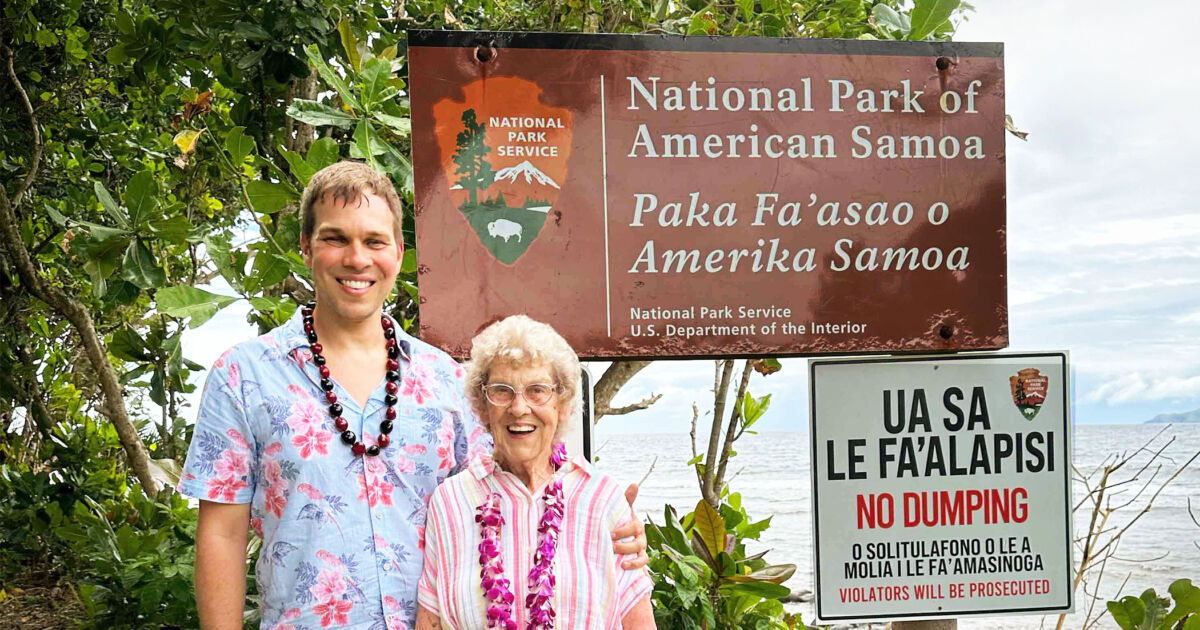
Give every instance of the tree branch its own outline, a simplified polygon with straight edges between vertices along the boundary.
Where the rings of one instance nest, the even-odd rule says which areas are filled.
[[[715,509],[719,504],[719,497],[715,485],[718,452],[720,443],[721,432],[728,388],[734,365],[734,360],[728,359],[716,362],[719,372],[714,389],[714,411],[705,463],[704,478],[702,486],[702,494],[704,498]]]
[[[636,406],[625,411],[614,410],[611,406],[612,400],[622,387],[636,374],[649,365],[652,361],[614,361],[605,371],[594,387],[595,424],[599,422],[600,418],[606,415],[620,415],[637,410]],[[650,400],[642,410],[657,401],[659,397],[652,396]]]
[[[735,435],[741,416],[741,402],[745,394],[752,369],[751,363],[748,359],[745,363],[736,396],[734,400],[719,461],[719,466],[714,482],[718,493],[725,484],[724,478],[733,443],[736,439]]]
[[[624,415],[635,411],[647,409],[648,408],[662,398],[662,394],[654,394],[649,397],[642,400],[636,403],[616,408],[607,407],[601,408],[597,408],[596,412],[597,418],[601,416],[610,416]]]
[[[12,265],[25,288],[31,295],[44,302],[70,322],[81,339],[87,355],[98,374],[105,402],[102,412],[112,422],[129,460],[130,467],[149,496],[157,495],[159,486],[151,475],[148,453],[125,409],[123,392],[116,372],[109,360],[107,350],[97,333],[90,312],[78,301],[70,297],[60,288],[45,281],[36,269],[17,226],[16,207],[4,188],[0,185],[0,237],[6,241],[6,249]],[[40,138],[37,132],[38,121],[30,107],[29,121],[39,145],[35,146],[31,169],[18,193],[22,193],[28,188],[40,160]],[[24,90],[12,69],[12,50],[3,45],[9,79],[28,105]]]
[[[37,174],[43,150],[40,132],[31,102],[16,74],[13,63],[13,52],[6,44],[0,44],[0,50],[4,53],[6,72],[8,77],[25,108],[25,112],[28,118],[33,137],[33,146],[28,173],[9,203],[11,207],[11,212],[15,215],[18,210],[24,194],[29,189]]]

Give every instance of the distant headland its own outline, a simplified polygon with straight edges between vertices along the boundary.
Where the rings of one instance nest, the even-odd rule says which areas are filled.
[[[1200,409],[1196,409],[1188,412],[1168,413],[1160,414],[1147,421],[1146,424],[1185,423],[1200,423]]]

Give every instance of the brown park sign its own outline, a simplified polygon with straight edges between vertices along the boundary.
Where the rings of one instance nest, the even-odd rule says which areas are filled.
[[[466,354],[473,334],[501,317],[520,312],[553,324],[584,358],[834,354],[1003,348],[1007,345],[1004,97],[1001,44],[653,36],[411,31],[409,46],[422,337],[460,357]]]

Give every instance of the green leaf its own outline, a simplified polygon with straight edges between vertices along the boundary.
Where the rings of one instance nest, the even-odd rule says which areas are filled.
[[[1176,623],[1185,618],[1190,614],[1200,615],[1200,589],[1192,584],[1190,579],[1181,579],[1172,583],[1168,589],[1176,604],[1163,620],[1163,624],[1172,628]]]
[[[379,112],[372,113],[373,118],[402,137],[408,137],[411,133],[411,119],[406,117],[395,116]]]
[[[404,252],[400,271],[403,273],[414,273],[417,269],[417,257],[415,248],[407,248]]]
[[[310,45],[304,48],[310,64],[316,68],[322,79],[337,91],[344,102],[353,109],[361,109],[361,106],[345,82],[324,59],[316,45]]]
[[[294,99],[287,109],[287,115],[306,124],[321,126],[334,126],[348,130],[355,122],[355,118],[349,114],[316,101],[301,99]]]
[[[298,196],[292,187],[282,183],[270,182],[262,180],[255,180],[248,183],[246,188],[253,210],[261,214],[271,214],[283,209],[289,202],[298,200]]]
[[[152,211],[157,203],[158,187],[152,172],[148,170],[142,170],[131,177],[126,187],[124,198],[125,204],[129,211],[130,221],[135,229],[141,226],[151,217]]]
[[[1158,597],[1156,593],[1153,589],[1149,589],[1142,594],[1141,598],[1145,605],[1145,617],[1143,621],[1143,627],[1146,630],[1156,630],[1159,626],[1166,613],[1170,601],[1164,597]]]
[[[344,50],[351,67],[356,72],[360,70],[361,66],[361,57],[359,53],[359,42],[354,34],[349,20],[344,17],[339,21],[338,28],[339,36]]]
[[[769,407],[771,394],[758,398],[754,398],[748,391],[743,396],[741,412],[743,427],[748,428],[760,419]]]
[[[206,322],[221,309],[234,302],[237,298],[215,294],[192,286],[184,285],[161,288],[155,294],[157,310],[170,316],[180,318],[190,318],[189,326],[195,328]]]
[[[266,41],[272,39],[272,35],[260,26],[249,22],[239,21],[234,26],[234,32],[243,37],[249,40],[260,41]]]
[[[129,56],[123,43],[118,43],[110,48],[106,53],[105,57],[107,62],[111,65],[118,66],[129,60]]]
[[[364,64],[360,75],[363,83],[363,88],[361,93],[363,106],[369,110],[374,105],[384,100],[384,90],[388,85],[392,78],[391,64],[387,59],[373,58]]]
[[[747,577],[759,581],[769,582],[775,584],[781,584],[792,576],[795,572],[797,568],[795,564],[784,564],[780,565],[770,565],[752,572]]]
[[[192,225],[185,215],[179,214],[169,218],[155,219],[150,221],[148,225],[153,232],[155,236],[169,243],[181,245],[185,243],[192,230]]]
[[[380,147],[374,129],[364,118],[359,123],[354,134],[354,142],[351,146],[351,156],[365,160],[367,164],[379,172],[383,172],[383,168],[374,156],[387,152],[385,147]]]
[[[255,150],[256,142],[244,133],[245,128],[241,126],[237,126],[230,130],[226,137],[224,145],[225,149],[230,155],[231,159],[235,166],[241,164],[248,155]]]
[[[278,297],[264,296],[250,298],[250,303],[255,310],[268,313],[284,308],[288,305],[294,303],[286,298]]]
[[[739,534],[742,538],[757,539],[763,531],[769,528],[772,516],[757,522],[744,524],[739,529]]]
[[[147,351],[144,340],[134,329],[126,325],[112,333],[110,340],[107,345],[108,352],[113,356],[126,361],[135,362],[153,360],[153,356]]]
[[[1195,614],[1188,618],[1184,625],[1182,630],[1200,630],[1200,614]]]
[[[714,555],[722,550],[726,531],[726,527],[724,521],[718,512],[703,499],[698,502],[695,511],[695,529],[710,554]]]
[[[736,0],[736,4],[742,16],[742,20],[747,21],[747,22],[752,20],[754,15],[754,0]]]
[[[248,293],[257,293],[284,280],[290,272],[288,261],[284,258],[266,250],[260,250],[255,255],[251,275],[247,278],[246,287]]]
[[[911,29],[907,36],[908,40],[923,40],[936,31],[947,21],[952,13],[959,7],[961,0],[915,0],[915,5],[911,13]]]
[[[129,36],[134,34],[136,30],[136,26],[134,23],[132,18],[125,12],[116,12],[115,19],[115,24],[119,32],[124,35]]]
[[[65,216],[60,213],[57,209],[53,207],[50,203],[46,202],[44,205],[45,210],[55,224],[60,227],[68,227],[67,220]]]
[[[217,270],[228,283],[240,292],[243,286],[244,270],[237,267],[230,252],[230,244],[228,235],[213,235],[204,239],[205,249]]]
[[[340,157],[339,147],[334,139],[327,137],[323,137],[314,142],[310,145],[306,161],[316,172],[337,162]]]
[[[98,298],[103,298],[107,292],[107,287],[106,276],[100,271],[100,263],[96,260],[88,260],[83,267],[84,271],[88,274],[92,284],[92,291],[94,296]]]
[[[127,249],[122,262],[122,278],[143,289],[157,288],[167,282],[165,273],[146,244],[142,239],[134,239]]]
[[[757,598],[766,599],[773,599],[777,600],[790,594],[790,590],[786,587],[768,582],[742,582],[722,585],[719,590],[728,595],[744,595]]]
[[[292,174],[300,181],[301,185],[306,185],[317,170],[310,166],[299,153],[281,148],[281,152],[288,163]]]
[[[113,198],[105,186],[100,181],[94,181],[94,190],[97,197],[106,211],[113,217],[119,227],[128,230],[131,226],[128,218],[125,213]]]
[[[250,51],[237,60],[236,64],[239,69],[247,70],[259,64],[269,49],[266,45],[258,49]]]
[[[875,23],[897,32],[903,37],[908,35],[909,30],[903,22],[900,14],[891,7],[885,4],[876,4],[872,12]]]

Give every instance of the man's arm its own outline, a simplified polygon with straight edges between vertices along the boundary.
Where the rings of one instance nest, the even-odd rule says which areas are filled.
[[[421,606],[418,610],[416,621],[416,630],[441,630],[442,627],[438,616]]]
[[[633,609],[622,618],[622,628],[625,630],[656,630],[657,626],[654,618],[650,595],[648,593],[635,605]]]
[[[630,484],[625,493],[632,517],[625,525],[620,526],[613,530],[612,535],[614,542],[614,551],[618,556],[636,554],[636,557],[623,562],[622,567],[626,569],[638,569],[647,565],[649,560],[646,553],[647,545],[644,526],[633,511],[633,507],[638,491],[638,484]],[[619,542],[623,539],[633,537],[629,542]]]
[[[195,587],[200,625],[203,630],[241,630],[243,626],[243,612],[245,600],[246,550],[249,526],[250,504],[226,504],[200,500],[196,546]]]

